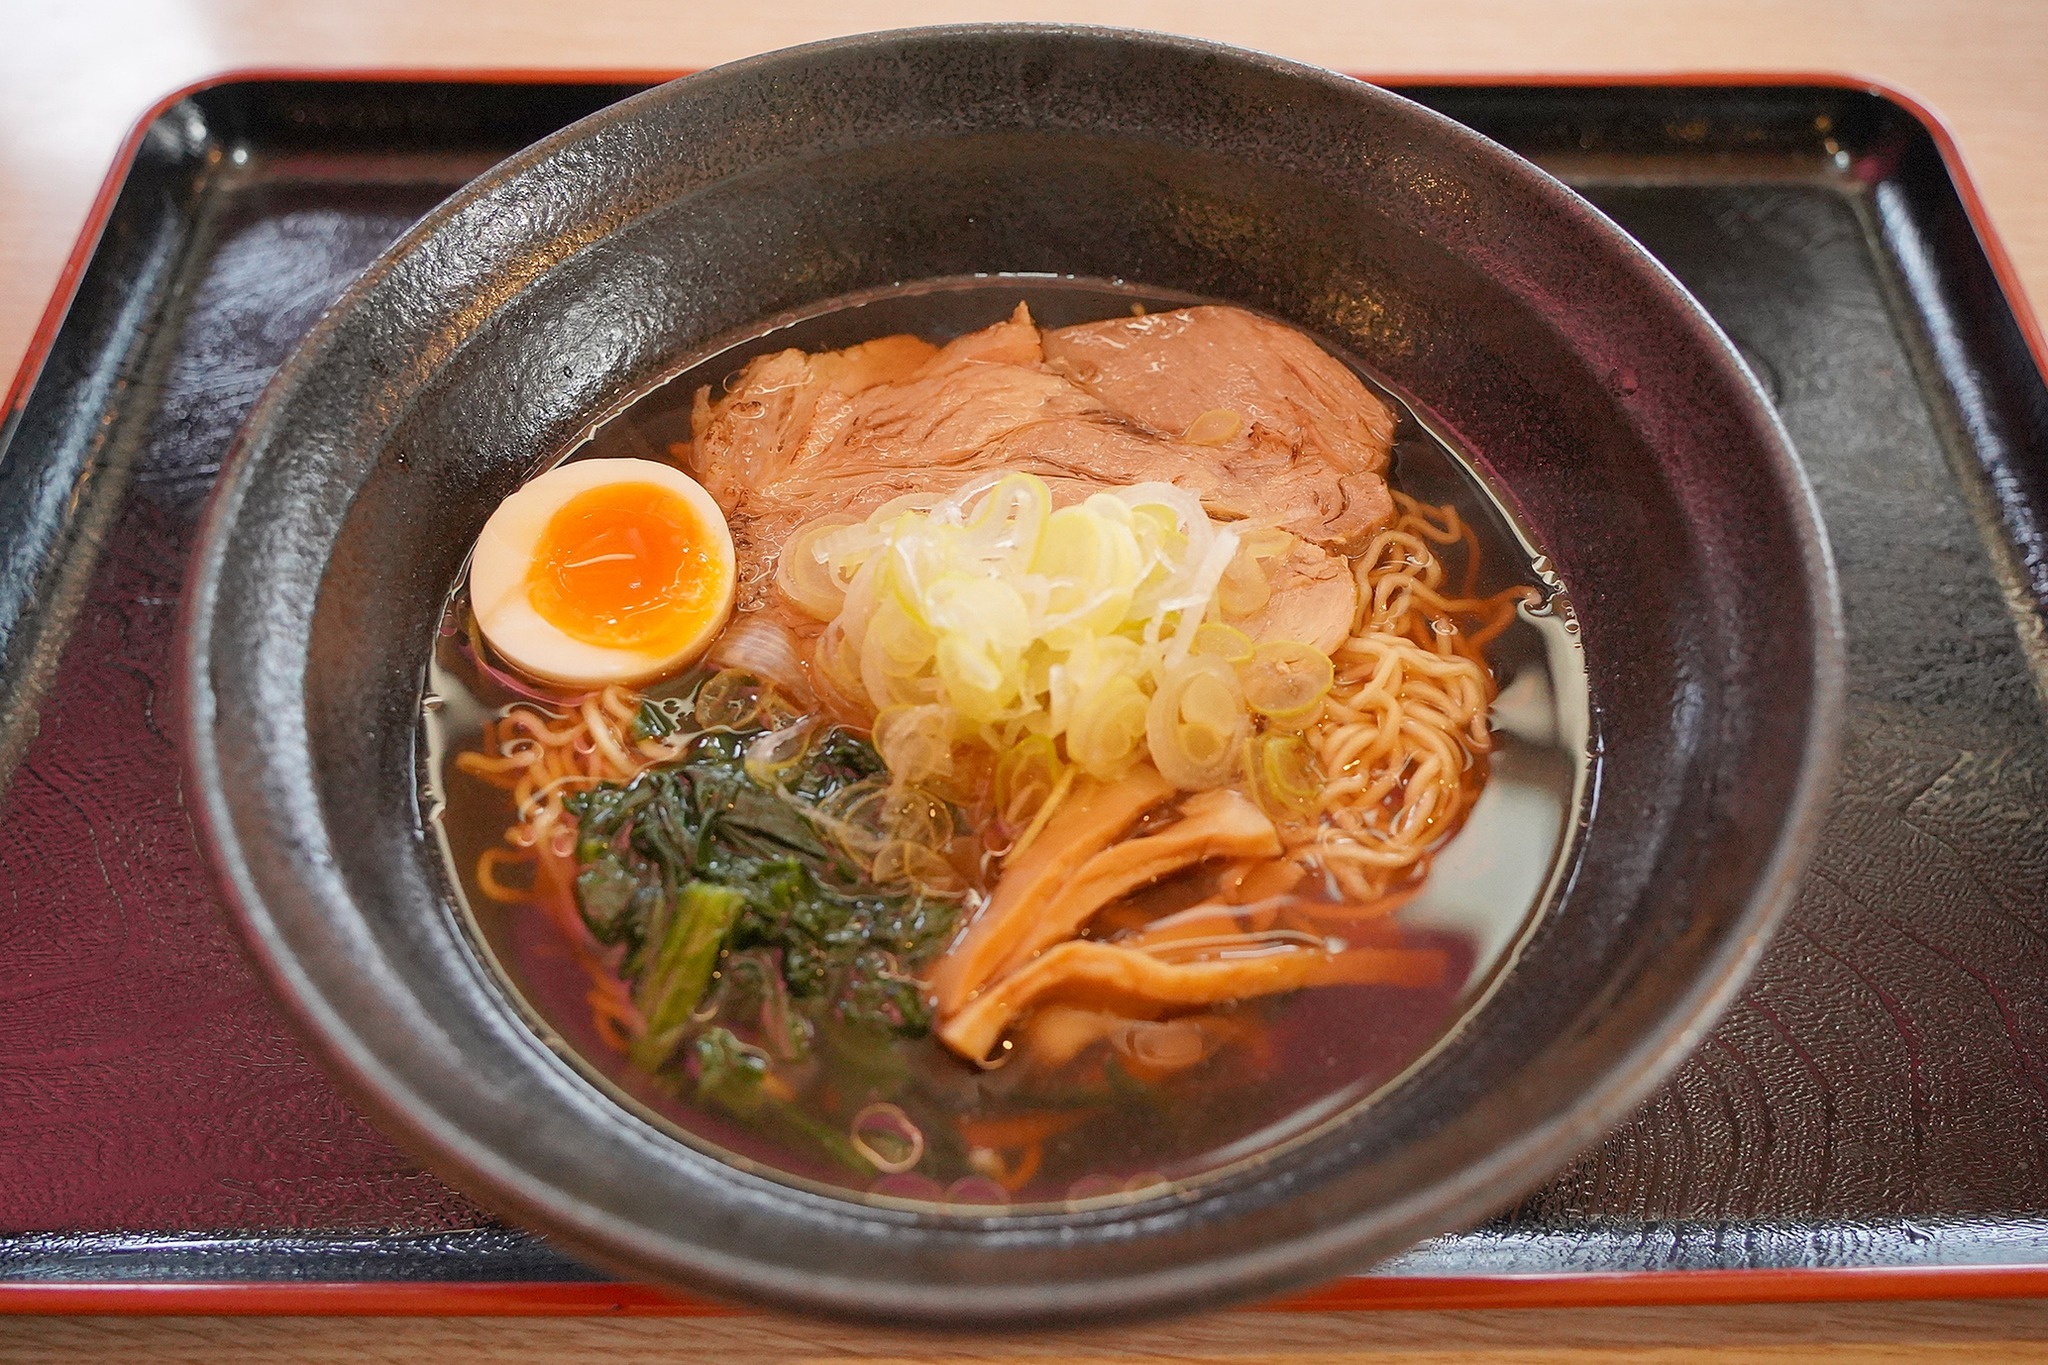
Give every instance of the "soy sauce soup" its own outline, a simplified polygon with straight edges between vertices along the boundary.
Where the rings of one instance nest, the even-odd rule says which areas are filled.
[[[1339,981],[1154,1015],[1092,1038],[1061,1065],[1038,1065],[1011,1050],[1015,1027],[979,1066],[916,1025],[931,1006],[920,977],[895,968],[855,979],[819,945],[837,932],[877,933],[900,958],[944,950],[980,906],[979,898],[868,897],[852,924],[722,951],[691,1013],[695,1055],[658,1064],[621,1027],[623,988],[593,978],[619,965],[621,948],[594,944],[567,919],[568,887],[536,883],[493,853],[522,817],[511,792],[461,766],[520,708],[570,724],[576,695],[534,685],[494,662],[476,631],[465,587],[451,594],[422,713],[429,823],[442,845],[451,883],[481,950],[534,1028],[593,1081],[670,1132],[746,1170],[855,1197],[1019,1208],[1146,1196],[1251,1160],[1366,1103],[1423,1061],[1480,1005],[1561,881],[1589,774],[1589,715],[1575,620],[1561,585],[1472,464],[1362,369],[1396,418],[1388,483],[1420,503],[1453,509],[1472,536],[1443,550],[1446,569],[1484,598],[1524,584],[1528,591],[1483,650],[1496,684],[1483,784],[1456,834],[1434,851],[1420,884],[1401,887],[1397,907],[1334,945],[1430,966],[1397,982]],[[697,391],[723,396],[748,361],[790,348],[818,353],[904,332],[939,343],[1001,321],[1022,301],[1042,329],[1201,303],[1106,281],[1002,276],[938,282],[845,299],[774,323],[701,357],[597,427],[565,457],[670,460],[690,446]],[[1231,862],[1201,861],[1121,896],[1080,930],[1082,941],[1112,942],[1170,914],[1230,896]],[[810,734],[807,763],[826,753],[844,780],[872,780],[873,752],[857,724],[820,725]],[[710,666],[643,688],[656,727],[692,723]],[[759,725],[703,742],[700,780],[741,782]],[[797,955],[815,949],[849,987],[831,1005],[796,994]],[[1155,834],[1186,808],[1183,800],[1138,822],[1126,838]],[[770,595],[768,583],[741,572],[741,618]],[[1294,892],[1308,902],[1345,899],[1336,884],[1311,878]],[[722,1066],[750,1088],[737,1100]]]

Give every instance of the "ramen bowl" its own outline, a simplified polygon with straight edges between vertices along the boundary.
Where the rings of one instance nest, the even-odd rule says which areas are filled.
[[[937,1325],[1055,1323],[1201,1307],[1343,1272],[1509,1205],[1622,1119],[1686,1053],[1733,995],[1792,895],[1830,774],[1841,687],[1840,626],[1828,555],[1806,485],[1767,401],[1722,334],[1662,268],[1567,188],[1482,137],[1387,92],[1320,70],[1198,42],[1096,29],[997,26],[910,31],[840,40],[732,64],[633,97],[511,158],[440,206],[375,264],[308,336],[254,409],[225,466],[195,562],[184,629],[190,790],[232,911],[277,996],[350,1095],[431,1168],[487,1205],[621,1274],[794,1308]],[[984,279],[1121,281],[1158,295],[1230,302],[1296,325],[1370,370],[1465,453],[1571,594],[1588,698],[1582,782],[1547,896],[1481,1004],[1396,1084],[1211,1177],[1059,1206],[1003,1210],[810,1189],[727,1161],[625,1102],[529,1012],[480,944],[429,825],[434,798],[421,709],[448,594],[491,510],[600,421],[737,335],[914,283]]]

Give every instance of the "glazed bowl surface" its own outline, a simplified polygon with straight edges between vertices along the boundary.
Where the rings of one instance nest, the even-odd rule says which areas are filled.
[[[1840,623],[1828,553],[1800,469],[1766,400],[1724,337],[1668,274],[1594,209],[1538,170],[1470,131],[1384,91],[1311,67],[1187,40],[1079,27],[981,26],[868,35],[768,55],[679,80],[602,111],[497,167],[433,211],[340,300],[277,375],[234,446],[214,498],[185,608],[189,792],[235,916],[276,993],[353,1097],[446,1179],[594,1261],[639,1278],[844,1315],[934,1324],[1055,1323],[1211,1305],[1347,1270],[1508,1205],[1623,1118],[1687,1052],[1734,994],[1792,894],[1830,776],[1841,692]],[[1097,278],[1241,305],[1296,324],[1371,368],[1462,445],[1544,552],[1578,608],[1595,751],[1566,875],[1492,996],[1418,1072],[1310,1138],[1178,1194],[1110,1208],[995,1214],[868,1205],[737,1171],[625,1109],[530,1027],[474,946],[422,809],[421,697],[444,603],[490,510],[600,420],[728,338],[831,299],[909,282],[981,275]]]

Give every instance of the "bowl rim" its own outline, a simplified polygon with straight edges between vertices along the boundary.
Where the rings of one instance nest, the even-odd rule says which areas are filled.
[[[1776,411],[1736,346],[1675,277],[1620,227],[1552,175],[1466,126],[1375,85],[1319,67],[1236,46],[1140,30],[1078,24],[976,23],[881,30],[784,48],[697,72],[617,102],[516,153],[455,192],[405,232],[330,306],[271,379],[228,450],[201,524],[178,620],[182,748],[193,817],[239,937],[287,1018],[345,1091],[439,1175],[488,1206],[507,1211],[593,1261],[638,1274],[653,1261],[716,1291],[859,1318],[953,1324],[1075,1321],[1198,1306],[1224,1296],[1268,1291],[1347,1268],[1363,1247],[1389,1245],[1478,1220],[1536,1184],[1635,1110],[1696,1046],[1739,991],[1795,895],[1832,789],[1846,699],[1845,627],[1833,558],[1810,483]],[[230,536],[254,469],[255,440],[320,357],[343,319],[406,256],[444,227],[463,207],[556,153],[693,83],[748,77],[789,62],[891,48],[905,42],[1015,38],[1105,40],[1239,63],[1404,109],[1464,152],[1501,167],[1623,255],[1700,347],[1723,358],[1757,429],[1799,551],[1811,636],[1812,693],[1795,777],[1768,856],[1720,942],[1580,1102],[1414,1193],[1306,1235],[1200,1262],[1123,1277],[1109,1286],[1022,1286],[1008,1297],[965,1286],[982,1304],[965,1303],[951,1284],[878,1304],[871,1283],[827,1284],[808,1272],[761,1276],[759,1266],[675,1265],[672,1242],[631,1235],[453,1123],[361,1037],[290,949],[291,935],[264,901],[225,789],[222,740],[213,729],[216,604],[224,584]]]

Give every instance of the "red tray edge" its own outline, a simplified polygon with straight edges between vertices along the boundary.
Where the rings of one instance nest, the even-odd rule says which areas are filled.
[[[1574,1273],[1488,1276],[1354,1276],[1242,1311],[1326,1311],[1665,1306],[1788,1302],[2048,1298],[2048,1264],[1988,1266],[1864,1267]],[[475,1283],[283,1282],[22,1282],[0,1282],[0,1315],[551,1316],[726,1316],[750,1310],[640,1285],[572,1282]],[[624,69],[374,68],[238,68],[203,77],[169,92],[146,109],[126,134],[91,205],[0,411],[9,418],[28,399],[149,127],[182,99],[222,85],[265,80],[524,83],[661,83],[689,71]],[[1354,75],[1373,84],[1421,86],[1528,85],[1595,88],[1603,86],[1815,86],[1868,91],[1902,108],[1931,136],[2038,368],[2048,377],[2048,340],[1949,128],[1931,108],[1895,85],[1844,73],[1699,71],[1649,74],[1611,73],[1531,74],[1485,73]]]
[[[1772,1303],[2048,1298],[2048,1264],[1903,1268],[1871,1267],[1573,1273],[1488,1276],[1355,1276],[1238,1311],[1293,1312],[1738,1305]],[[151,1282],[33,1283],[0,1283],[0,1315],[496,1317],[589,1316],[713,1317],[749,1314],[745,1308],[631,1283],[451,1283]]]

